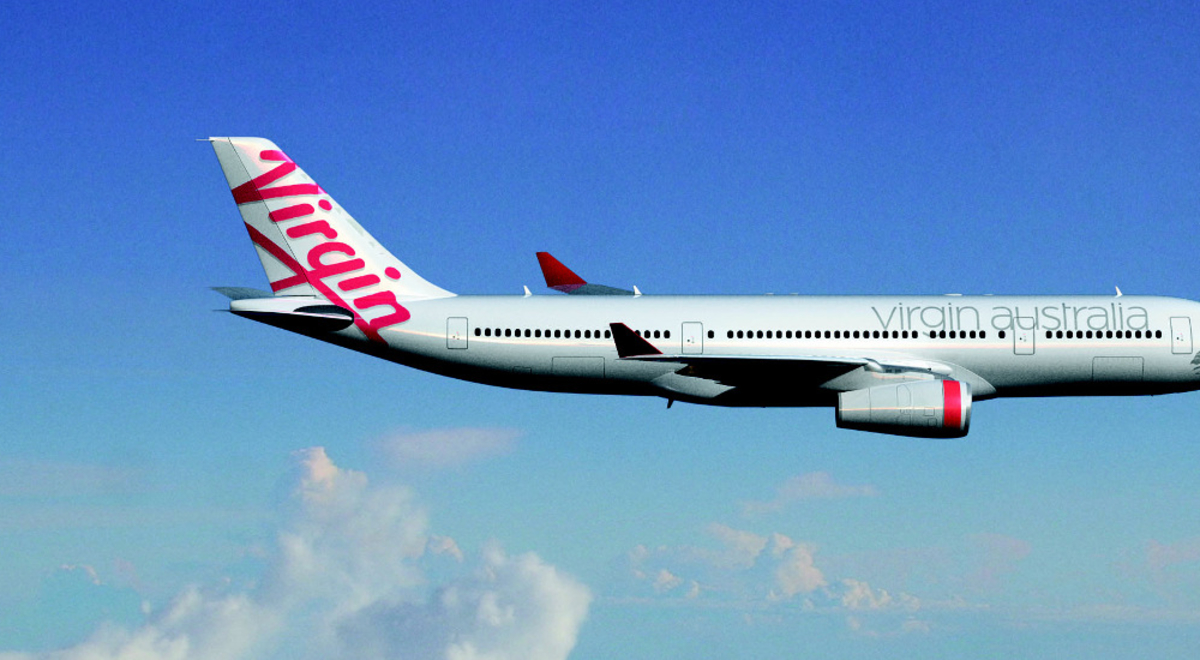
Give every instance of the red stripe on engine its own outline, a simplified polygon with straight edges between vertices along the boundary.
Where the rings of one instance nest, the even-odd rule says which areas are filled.
[[[943,380],[944,410],[944,427],[959,429],[962,424],[962,410],[961,385],[958,381],[950,380]]]

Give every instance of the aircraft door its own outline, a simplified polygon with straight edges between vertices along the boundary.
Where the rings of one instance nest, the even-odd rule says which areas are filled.
[[[1192,351],[1192,333],[1191,329],[1190,318],[1186,317],[1172,317],[1170,320],[1172,340],[1172,353],[1177,354],[1190,354]]]
[[[468,348],[468,319],[465,317],[451,317],[447,319],[447,349],[464,349]]]
[[[703,327],[702,323],[696,322],[683,322],[681,331],[682,343],[682,354],[703,354]]]
[[[1018,355],[1033,355],[1035,351],[1035,330],[1017,327],[1013,329],[1014,341],[1014,352]]]

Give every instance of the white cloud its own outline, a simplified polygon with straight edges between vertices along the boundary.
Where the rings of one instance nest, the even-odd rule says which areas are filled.
[[[553,660],[565,658],[575,644],[579,625],[586,616],[591,598],[587,588],[530,553],[510,558],[494,546],[485,551],[483,564],[473,575],[443,587],[424,604],[379,602],[340,621],[333,657],[352,659],[397,657],[506,660]]]
[[[449,537],[436,535],[430,535],[427,547],[428,551],[435,555],[447,554],[453,557],[460,563],[464,560],[464,554],[453,539]]]
[[[821,570],[816,567],[814,557],[815,547],[806,544],[796,543],[787,537],[779,534],[774,534],[775,544],[772,554],[781,558],[774,572],[778,592],[772,592],[789,599],[797,594],[810,593],[826,585],[827,581]]]
[[[749,515],[776,512],[795,502],[816,499],[841,499],[859,497],[869,497],[878,495],[877,489],[870,485],[846,485],[837,483],[831,475],[825,472],[812,472],[790,478],[777,488],[775,497],[769,501],[748,501],[742,503],[743,515]]]
[[[737,530],[719,523],[709,525],[707,531],[725,544],[725,551],[712,554],[712,560],[719,566],[727,566],[733,568],[746,568],[752,566],[757,558],[767,546],[768,538],[747,531]]]
[[[400,432],[392,434],[377,443],[377,449],[395,468],[439,468],[456,467],[472,461],[503,455],[512,451],[521,432],[509,429],[458,428],[415,432]]]
[[[86,575],[89,582],[94,585],[101,585],[102,583],[97,572],[94,567],[84,564],[63,564],[58,569],[67,572],[74,572],[79,571]]]
[[[921,605],[920,600],[910,595],[901,593],[894,597],[885,590],[874,590],[866,582],[848,578],[841,581],[843,588],[840,599],[841,604],[849,610],[879,610],[899,608],[915,612]]]
[[[669,571],[665,569],[660,569],[654,580],[653,586],[656,593],[661,593],[669,591],[677,587],[683,583],[683,579],[673,574]]]
[[[914,614],[925,607],[920,599],[906,593],[873,588],[866,581],[852,577],[831,577],[818,560],[818,546],[776,532],[766,536],[713,522],[704,531],[722,545],[721,549],[690,546],[636,546],[627,556],[631,576],[643,597],[696,599],[703,596],[706,605],[721,604],[732,607],[749,608],[756,612],[824,613],[845,612],[870,625],[861,629],[863,634],[891,634],[927,630],[929,624],[915,620]],[[882,621],[890,632],[880,633],[874,626]]]
[[[214,593],[190,586],[168,605],[150,613],[144,625],[132,630],[104,624],[87,641],[68,649],[38,654],[0,654],[0,660],[196,660],[276,657],[320,659],[390,657],[468,659],[472,658],[554,660],[564,658],[573,647],[592,598],[587,588],[530,553],[509,557],[497,547],[489,547],[473,573],[430,591],[420,561],[429,554],[448,554],[461,561],[464,555],[452,538],[429,534],[427,516],[407,488],[371,485],[365,474],[335,466],[321,447],[298,452],[290,506],[273,550],[267,554],[267,571],[257,588]]]

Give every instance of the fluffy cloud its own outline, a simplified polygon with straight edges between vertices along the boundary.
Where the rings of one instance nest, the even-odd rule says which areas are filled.
[[[830,474],[823,472],[812,472],[790,478],[777,488],[775,497],[769,501],[748,501],[742,503],[743,514],[748,515],[776,512],[795,502],[816,499],[839,499],[859,497],[868,497],[878,495],[877,489],[870,485],[846,485],[837,483]]]
[[[459,428],[416,432],[399,432],[385,438],[377,443],[377,449],[393,466],[401,468],[438,468],[455,467],[475,460],[507,454],[513,450],[520,433],[510,429]]]
[[[489,547],[474,571],[437,589],[427,586],[421,561],[430,554],[447,554],[461,561],[464,555],[452,538],[429,534],[427,515],[407,488],[371,485],[365,474],[337,467],[320,447],[298,452],[288,512],[260,584],[251,589],[210,592],[190,586],[168,605],[150,614],[143,626],[130,630],[108,624],[74,648],[40,654],[0,654],[1,660],[102,660],[111,658],[149,660],[194,660],[273,657],[320,658],[469,658],[554,660],[565,657],[572,648],[591,601],[589,589],[531,554],[508,557],[499,547]]]
[[[531,554],[509,557],[495,547],[485,550],[483,564],[473,575],[443,587],[425,603],[378,602],[338,622],[336,658],[392,658],[399,657],[504,660],[551,660],[564,658],[574,646],[579,624],[586,615],[590,600],[588,590]]]
[[[771,597],[790,598],[798,594],[807,594],[827,585],[826,577],[815,565],[815,547],[808,544],[795,543],[789,538],[780,534],[773,534],[774,546],[771,555],[780,558],[774,572],[777,591],[771,591]]]
[[[852,579],[843,579],[842,583],[844,587],[841,597],[841,604],[849,610],[879,610],[897,608],[914,611],[920,608],[920,600],[907,594],[900,594],[895,598],[885,590],[874,590],[865,582]]]
[[[646,585],[655,596],[698,598],[752,606],[757,609],[801,600],[803,610],[845,611],[860,614],[887,612],[907,615],[921,609],[921,600],[904,593],[892,594],[885,590],[872,588],[867,582],[849,577],[832,581],[818,564],[816,546],[776,532],[768,536],[713,523],[706,528],[707,535],[717,541],[721,548],[689,546],[638,546],[627,555],[630,574],[647,594]]]
[[[768,538],[747,531],[737,530],[721,524],[713,523],[708,528],[708,532],[723,543],[725,547],[722,551],[709,555],[714,564],[720,567],[741,568],[747,568],[753,566],[757,558],[767,546]]]

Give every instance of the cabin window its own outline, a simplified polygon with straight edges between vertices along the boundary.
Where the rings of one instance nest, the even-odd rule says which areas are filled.
[[[480,328],[476,327],[474,330],[474,335],[478,337],[479,335],[480,337],[482,333]]]

